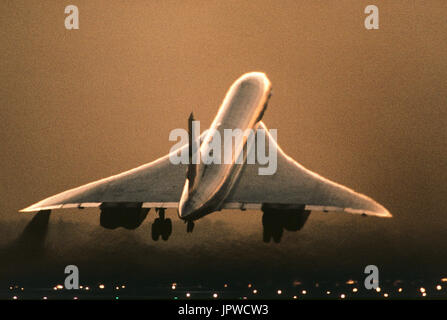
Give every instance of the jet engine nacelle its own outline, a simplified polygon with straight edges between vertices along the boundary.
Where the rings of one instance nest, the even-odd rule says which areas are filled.
[[[264,204],[262,207],[263,214],[262,221],[264,231],[263,234],[264,242],[269,242],[271,237],[276,243],[280,242],[284,230],[291,231],[298,231],[304,226],[310,214],[310,211],[306,211],[304,206],[294,207],[277,204]]]
[[[100,225],[107,229],[115,229],[119,227],[123,227],[127,229],[132,230],[138,228],[142,223],[146,217],[150,209],[148,208],[142,208],[140,204],[108,204],[106,205],[101,205],[100,210],[101,210],[100,217]]]

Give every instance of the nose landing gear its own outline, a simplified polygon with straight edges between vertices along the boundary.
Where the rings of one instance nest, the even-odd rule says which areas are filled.
[[[187,233],[192,233],[192,232],[194,228],[194,222],[190,220],[188,221],[187,222]]]
[[[158,241],[160,237],[165,241],[167,241],[172,233],[172,223],[171,219],[165,219],[165,209],[163,208],[157,208],[156,211],[159,215],[160,216],[153,221],[151,232],[152,230],[152,238],[154,241]]]

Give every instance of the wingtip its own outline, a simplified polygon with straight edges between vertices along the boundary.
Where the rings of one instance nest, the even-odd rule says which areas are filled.
[[[374,212],[370,215],[374,215],[378,217],[385,218],[393,218],[393,216],[387,209],[383,208],[384,210],[380,212]]]
[[[388,211],[386,211],[383,216],[385,218],[393,218],[393,215]]]
[[[390,210],[386,209],[383,205],[377,204],[379,205],[381,210],[377,213],[378,215],[379,216],[385,218],[393,218],[393,215],[388,211]]]

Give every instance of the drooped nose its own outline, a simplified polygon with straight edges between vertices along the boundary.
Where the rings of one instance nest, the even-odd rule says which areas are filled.
[[[191,202],[187,200],[187,201],[179,203],[178,213],[180,218],[182,219],[186,219],[195,211],[194,208],[194,207]]]

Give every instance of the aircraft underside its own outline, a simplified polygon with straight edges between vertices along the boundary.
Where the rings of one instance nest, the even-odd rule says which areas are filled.
[[[285,230],[294,232],[302,229],[310,214],[310,210],[305,210],[304,206],[293,208],[281,208],[277,206],[265,205],[261,208],[262,212],[263,241],[268,242],[272,241],[279,243]],[[126,206],[105,207],[101,208],[100,219],[100,225],[107,229],[111,229],[124,228],[130,230],[134,230],[141,226],[150,213],[150,208],[142,208],[140,203],[133,206],[126,204]],[[172,220],[166,217],[166,209],[162,208],[157,208],[153,211],[155,216],[150,228],[151,238],[155,241],[162,240],[167,241],[172,234],[173,230]],[[190,220],[186,220],[186,233],[192,233],[194,229],[194,221]]]

